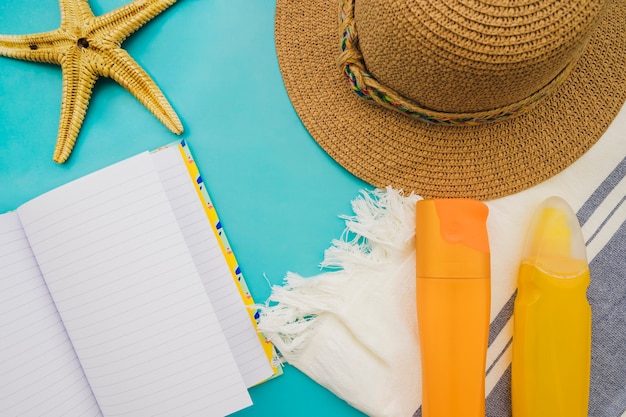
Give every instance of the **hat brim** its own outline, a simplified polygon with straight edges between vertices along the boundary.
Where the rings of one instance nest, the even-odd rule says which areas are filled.
[[[626,100],[626,0],[611,1],[597,29],[572,73],[554,93],[532,108],[518,116],[480,126],[448,126],[428,124],[362,99],[351,91],[347,80],[335,62],[340,52],[338,0],[277,0],[275,21],[275,41],[279,64],[287,92],[299,117],[316,142],[336,161],[354,175],[377,187],[393,186],[429,198],[463,197],[487,200],[519,192],[551,177],[564,169],[585,153],[603,134]]]

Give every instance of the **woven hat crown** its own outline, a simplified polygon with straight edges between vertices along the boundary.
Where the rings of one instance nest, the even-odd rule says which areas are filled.
[[[430,198],[462,197],[488,200],[519,192],[562,172],[594,145],[607,129],[626,101],[626,0],[277,0],[275,26],[276,51],[286,90],[301,121],[321,148],[350,173],[376,187],[392,186]]]
[[[475,115],[491,120],[523,110],[554,90],[572,69],[596,26],[604,8],[602,0],[538,0],[462,0],[458,1],[438,0],[349,0],[344,2],[343,22],[349,29],[342,29],[353,37],[354,45],[344,48],[343,61],[357,62],[356,89],[365,89],[365,95],[374,96],[367,88],[375,90],[378,97],[384,97],[389,107],[405,107],[421,115],[423,108],[427,119],[437,119],[439,111],[447,118],[457,116],[467,121]]]

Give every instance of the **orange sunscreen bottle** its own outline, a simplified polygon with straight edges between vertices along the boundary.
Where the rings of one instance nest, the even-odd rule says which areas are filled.
[[[490,254],[486,223],[489,208],[477,200],[459,199],[420,200],[416,206],[416,300],[422,363],[422,417],[485,417],[485,370],[490,312]]]
[[[514,322],[512,376],[512,404],[514,417],[587,417],[590,379],[591,327],[591,309],[586,296],[586,291],[590,281],[585,245],[577,218],[567,203],[559,197],[551,197],[542,203],[535,213],[528,231],[518,276],[518,290],[514,307]]]

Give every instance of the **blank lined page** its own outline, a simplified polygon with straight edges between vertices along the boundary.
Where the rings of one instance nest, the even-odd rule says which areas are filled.
[[[89,416],[96,417],[102,415],[87,381],[37,265],[16,212],[0,215],[0,416]]]
[[[186,240],[195,263],[239,368],[248,387],[258,384],[273,375],[273,371],[261,345],[255,328],[228,266],[214,231],[205,212],[178,146],[160,150],[152,155],[158,172],[180,227]]]
[[[104,416],[178,416],[185,415],[222,416],[251,404],[249,396],[162,187],[149,154],[145,153],[75,181],[26,203],[18,211],[41,269]]]

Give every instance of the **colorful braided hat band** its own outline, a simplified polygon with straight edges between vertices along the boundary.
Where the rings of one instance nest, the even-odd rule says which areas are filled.
[[[363,56],[359,48],[359,39],[355,22],[354,10],[355,0],[341,0],[340,17],[341,48],[342,52],[338,57],[337,62],[350,83],[352,89],[358,96],[375,102],[385,107],[429,123],[449,125],[478,125],[491,122],[518,115],[531,108],[542,99],[557,89],[560,84],[566,79],[577,61],[578,56],[574,56],[569,64],[564,67],[551,81],[538,90],[526,97],[511,104],[484,111],[470,112],[445,112],[428,109],[417,104],[391,88],[387,87],[379,81],[367,70]]]

